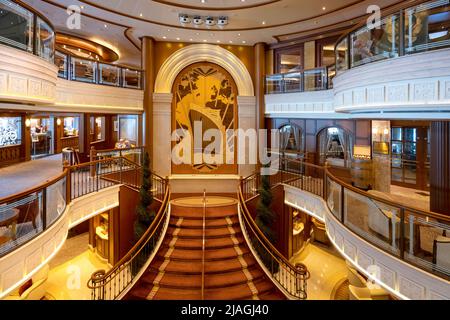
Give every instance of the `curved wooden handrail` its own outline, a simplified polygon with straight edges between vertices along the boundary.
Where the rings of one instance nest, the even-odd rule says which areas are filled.
[[[122,148],[115,148],[100,150],[94,150],[98,153],[116,152],[125,151],[136,150],[140,149],[143,150],[147,147],[143,146],[139,146],[139,147]]]
[[[345,182],[332,174],[328,169],[329,168],[324,168],[327,177],[334,181],[345,188],[353,192],[368,198],[374,201],[380,202],[389,206],[395,207],[416,213],[425,216],[437,219],[446,221],[450,223],[450,217],[445,215],[430,211],[426,211],[416,208],[401,204],[369,193],[363,190],[357,188]]]
[[[292,265],[290,261],[283,256],[267,238],[256,224],[255,220],[252,217],[246,205],[242,191],[241,186],[239,189],[239,198],[241,206],[243,210],[244,215],[243,215],[247,223],[251,228],[253,233],[256,235],[259,241],[270,254],[278,263],[282,263],[286,265],[293,270],[296,270],[296,266]],[[303,264],[298,264],[298,266],[303,267],[307,271],[307,267]],[[309,272],[308,275],[306,279],[310,278],[309,277]],[[274,254],[271,253],[274,252]]]
[[[52,178],[51,178],[44,183],[40,185],[26,190],[19,193],[14,194],[0,199],[0,204],[2,204],[15,201],[16,200],[24,197],[33,193],[39,192],[40,191],[58,182],[69,174],[69,169],[65,168],[62,173]]]
[[[163,221],[164,213],[168,204],[170,196],[170,189],[167,183],[165,192],[165,196],[161,206],[153,222],[140,239],[127,253],[118,263],[116,263],[114,267],[107,272],[103,270],[99,270],[94,273],[89,280],[87,285],[89,289],[95,289],[103,286],[110,282],[114,279],[114,274],[120,274],[117,272],[122,270],[126,267],[127,263],[133,260],[141,251],[145,244],[152,239],[158,229],[158,228]]]

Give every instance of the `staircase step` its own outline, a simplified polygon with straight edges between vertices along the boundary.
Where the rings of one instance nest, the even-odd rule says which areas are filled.
[[[178,231],[177,235],[178,238],[182,238],[201,239],[203,238],[203,229],[189,229],[181,228],[178,230],[176,228],[170,227],[167,232],[169,234],[174,234],[175,229]],[[205,229],[205,238],[217,238],[230,237],[231,234],[236,234],[240,234],[239,228],[233,229],[233,233],[232,233],[228,227],[221,227],[223,228]],[[235,232],[236,229],[239,232]]]
[[[203,220],[203,208],[199,208],[181,207],[174,205],[171,208],[171,216],[175,218],[183,217],[185,219],[192,219]],[[206,219],[210,220],[211,219],[223,218],[228,217],[237,216],[238,212],[236,204],[231,206],[219,207],[210,207],[206,208]]]
[[[230,287],[225,290],[220,288],[210,289],[205,289],[205,299],[212,300],[247,300],[253,298],[253,294],[249,287],[247,283],[239,285]],[[258,288],[258,295],[263,294],[272,290],[273,290],[273,284],[268,281],[264,280],[257,280],[252,283]]]
[[[163,270],[165,273],[184,274],[190,275],[202,273],[202,260],[195,261],[189,260],[172,260],[168,259],[170,260]],[[205,274],[224,273],[243,269],[241,262],[236,258],[231,258],[222,260],[210,261],[205,264]],[[244,257],[245,262],[247,263],[247,267],[252,267],[256,265],[256,261],[250,258]],[[155,268],[152,264],[149,269],[153,271],[159,271],[159,267]],[[162,260],[159,257],[155,260]]]
[[[236,238],[238,242],[235,244],[231,238],[231,237],[216,238],[208,239],[205,244],[206,249],[219,249],[232,247],[243,244],[245,240],[242,235],[237,235]],[[179,238],[175,243],[175,248],[186,249],[195,249],[202,250],[203,244],[202,239],[187,239]],[[167,246],[172,242],[172,238],[167,238],[163,242],[164,245]]]
[[[229,247],[229,248],[205,250],[205,261],[219,260],[233,258],[239,256],[234,247]],[[202,250],[195,250],[175,248],[172,252],[170,256],[170,260],[186,260],[187,256],[192,261],[198,260],[202,260]],[[250,256],[250,252],[247,247],[243,247],[238,249],[240,250],[244,256]],[[158,256],[164,257],[167,252],[168,246],[158,253]]]
[[[201,300],[201,290],[195,289],[180,289],[168,288],[160,287],[157,292],[153,299],[154,300]]]
[[[195,229],[203,229],[203,219],[183,219],[183,220],[180,226],[177,225],[179,218],[171,218],[170,223],[170,227],[190,228]],[[228,222],[226,218],[218,218],[214,219],[206,219],[205,224],[206,229],[220,228],[228,226]],[[239,226],[239,219],[237,215],[229,217],[230,221],[231,219],[232,226]]]

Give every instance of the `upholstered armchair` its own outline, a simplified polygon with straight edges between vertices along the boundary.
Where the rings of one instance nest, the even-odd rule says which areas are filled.
[[[434,240],[433,257],[433,263],[435,264],[435,268],[446,272],[447,274],[450,273],[450,237],[443,236],[439,236]]]
[[[367,280],[359,274],[357,270],[355,269],[347,262],[347,275],[349,282],[350,300],[390,300],[390,294],[385,290],[381,288],[372,288],[367,286]]]

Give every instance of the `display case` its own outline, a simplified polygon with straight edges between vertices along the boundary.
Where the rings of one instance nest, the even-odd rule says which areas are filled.
[[[22,117],[0,117],[0,148],[22,145]]]

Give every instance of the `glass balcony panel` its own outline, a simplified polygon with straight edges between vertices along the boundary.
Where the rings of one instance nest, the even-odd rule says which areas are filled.
[[[404,254],[405,260],[440,276],[450,279],[450,223],[448,220],[426,217],[418,213],[405,211],[405,223],[404,227],[405,239],[405,250]]]
[[[328,207],[331,211],[335,217],[341,221],[342,220],[341,213],[341,206],[342,208],[341,199],[341,186],[335,182],[328,178],[327,179],[327,189],[328,193],[327,198],[327,203]]]
[[[289,74],[284,74],[284,91],[288,93],[289,92],[300,92],[303,90],[302,85],[302,74],[300,73],[287,73]]]
[[[99,79],[99,83],[102,84],[114,86],[119,86],[120,84],[120,68],[116,66],[105,64],[99,64],[99,72],[100,76]]]
[[[337,73],[344,71],[348,69],[348,40],[349,39],[345,38],[336,46],[336,53],[335,51],[336,57],[336,69]]]
[[[266,76],[266,92],[267,94],[278,93],[282,93],[284,89],[283,86],[283,75],[279,74],[274,74],[276,75],[272,75]]]
[[[33,53],[33,36],[34,24],[33,13],[10,0],[0,0],[0,43]]]
[[[68,56],[62,52],[56,51],[55,54],[55,64],[58,68],[58,77],[62,78],[67,79],[68,75]]]
[[[379,247],[390,252],[395,255],[399,255],[400,224],[401,225],[399,209],[374,200],[368,197],[349,190],[345,188],[344,195],[344,222],[347,227],[357,234]]]
[[[382,20],[380,28],[375,28],[371,29],[365,27],[355,32],[350,35],[351,41],[351,68],[369,63],[399,56],[399,15],[392,15]]]
[[[74,80],[84,82],[92,83],[96,83],[96,75],[97,63],[93,61],[72,57],[71,62],[72,60],[71,79]]]
[[[28,241],[43,231],[43,223],[42,219],[43,213],[43,195],[42,190],[28,195],[13,202],[0,204],[0,256],[2,256]]]
[[[130,88],[141,89],[141,73],[140,71],[127,69],[123,69],[123,86],[127,88]]]
[[[55,41],[55,33],[53,29],[43,20],[37,16],[36,35],[36,51],[37,55],[50,62],[54,63]]]
[[[66,207],[66,178],[64,178],[50,186],[46,190],[46,223],[47,227],[51,226],[58,218],[64,211]]]
[[[450,45],[450,0],[439,0],[422,4],[412,8],[405,10],[405,51],[407,54],[432,50],[449,47]]]
[[[326,69],[324,68],[320,68],[318,69],[308,70],[304,71],[304,91],[313,91],[322,90],[326,89],[326,80],[327,82]]]

